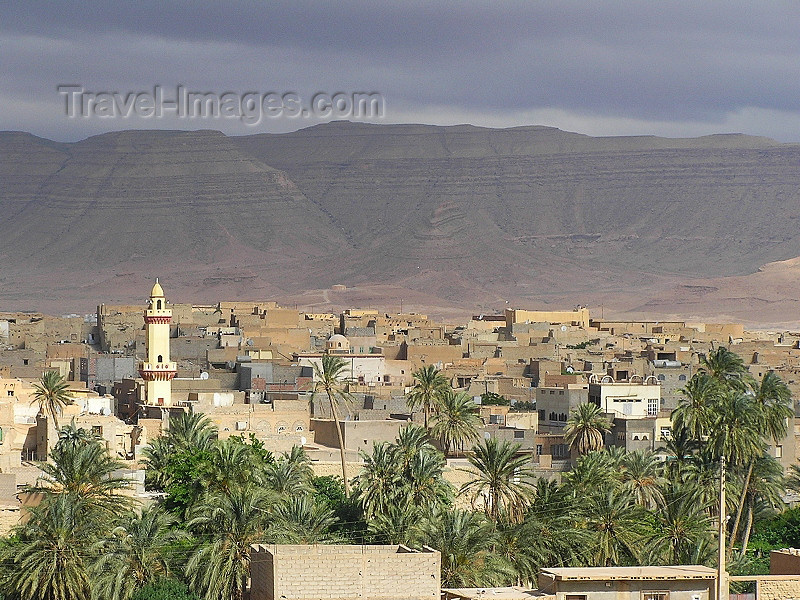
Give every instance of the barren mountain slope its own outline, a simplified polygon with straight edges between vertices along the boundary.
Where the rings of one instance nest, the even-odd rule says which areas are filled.
[[[0,136],[2,183],[0,190],[0,254],[3,282],[8,293],[16,293],[25,306],[35,306],[37,286],[48,284],[64,291],[64,300],[70,297],[69,289],[89,286],[88,293],[100,294],[94,283],[114,275],[140,274],[136,281],[156,275],[179,277],[180,284],[197,289],[235,279],[252,279],[262,272],[279,272],[284,279],[299,264],[322,260],[347,243],[327,215],[306,199],[286,175],[243,153],[220,132],[128,131],[97,136],[74,144],[52,145],[33,137],[8,134]]]
[[[210,301],[226,298],[274,298],[321,307],[362,299],[394,306],[403,297],[407,306],[491,310],[511,303],[530,306],[575,303],[604,304],[606,313],[711,315],[724,308],[724,316],[752,321],[768,314],[771,322],[793,318],[787,297],[800,295],[800,286],[779,267],[757,272],[764,264],[800,257],[800,147],[742,135],[723,135],[692,139],[641,137],[594,138],[542,126],[508,129],[331,123],[288,134],[227,137],[218,132],[127,131],[103,135],[66,145],[15,132],[0,133],[0,305],[3,309],[90,310],[96,302],[140,301],[150,277],[165,277],[175,301]],[[335,282],[357,287],[351,295],[322,293]],[[754,297],[775,278],[777,291],[762,302]],[[750,291],[737,298],[730,281]]]
[[[653,273],[708,276],[750,273],[766,263],[800,255],[800,145],[778,145],[762,138],[733,135],[674,140],[648,137],[595,138],[539,127],[491,130],[467,127],[390,126],[333,124],[277,136],[267,135],[234,138],[239,145],[268,164],[286,171],[308,198],[332,214],[358,247],[371,250],[369,261],[379,261],[372,270],[380,270],[382,261],[393,254],[428,261],[435,268],[445,267],[448,259],[518,264],[532,276],[551,267],[551,254],[576,263],[583,269],[629,269]]]

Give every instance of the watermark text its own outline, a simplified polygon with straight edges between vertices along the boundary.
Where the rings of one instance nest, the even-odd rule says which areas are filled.
[[[344,119],[380,119],[386,115],[385,100],[380,92],[338,92],[332,93],[318,92],[306,98],[295,92],[273,92],[226,92],[222,93],[190,91],[180,84],[167,92],[161,85],[154,86],[152,90],[123,92],[111,91],[92,92],[87,90],[81,85],[59,85],[56,90],[63,98],[65,113],[68,118],[133,118],[156,119],[169,116],[187,119],[237,119],[248,125],[258,125],[264,119],[291,118]]]

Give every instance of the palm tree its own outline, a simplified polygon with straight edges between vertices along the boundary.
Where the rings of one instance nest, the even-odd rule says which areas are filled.
[[[424,451],[435,451],[428,438],[428,433],[426,429],[411,423],[401,428],[393,448],[399,462],[399,467],[401,471],[406,471],[414,458]]]
[[[699,372],[706,374],[721,383],[727,387],[734,387],[742,390],[746,381],[747,369],[742,358],[724,346],[721,346],[716,349],[711,351],[706,355],[701,357],[701,364]]]
[[[360,503],[366,517],[371,519],[378,515],[386,513],[388,508],[396,504],[395,500],[402,483],[400,479],[400,472],[396,459],[396,454],[391,444],[384,442],[373,442],[372,455],[361,454],[364,463],[361,474],[356,478],[356,496]]]
[[[492,524],[480,513],[457,510],[449,510],[439,512],[425,519],[422,525],[422,542],[441,552],[441,579],[442,587],[470,587],[503,585],[514,579],[515,573],[509,562],[493,550],[498,539]]]
[[[4,566],[4,593],[13,598],[40,598],[50,600],[91,600],[90,577],[88,567],[92,557],[90,550],[93,542],[102,534],[101,523],[95,518],[89,500],[74,494],[62,494],[47,498],[39,505],[31,509],[31,519],[25,524],[17,527],[15,531],[19,541],[3,551],[0,557]]]
[[[50,461],[39,464],[43,474],[34,486],[27,489],[32,492],[53,495],[72,494],[85,500],[108,515],[116,515],[130,507],[132,500],[122,492],[130,487],[130,480],[112,474],[125,465],[111,457],[98,440],[82,441],[76,443],[69,439],[63,439],[56,444],[50,454]]]
[[[604,434],[611,431],[611,424],[599,407],[592,403],[585,403],[580,405],[571,413],[564,431],[564,439],[571,449],[575,449],[579,454],[584,455],[590,452],[602,449],[604,442]]]
[[[208,417],[201,413],[190,413],[182,412],[177,415],[170,415],[167,437],[172,448],[176,451],[181,451],[193,449],[202,450],[209,450],[216,439],[218,434],[217,427]]]
[[[756,417],[758,422],[757,426],[764,437],[772,440],[775,444],[787,434],[789,421],[795,415],[791,407],[791,392],[786,384],[771,370],[764,375],[759,385],[754,379],[751,383],[751,393],[758,409]],[[750,489],[750,481],[756,460],[753,456],[748,464],[729,544],[731,550],[736,538],[747,495]]]
[[[760,422],[759,410],[752,396],[735,389],[728,389],[720,396],[712,414],[709,431],[709,443],[717,457],[724,456],[728,465],[740,466],[761,455],[764,449],[764,445],[759,428]]]
[[[315,501],[312,497],[306,495],[292,497],[277,507],[273,512],[275,522],[271,529],[271,535],[277,543],[304,544],[317,544],[329,540],[331,536],[331,528],[337,520],[332,510],[323,503]]]
[[[701,562],[701,555],[711,547],[713,540],[711,532],[711,520],[708,514],[708,506],[696,487],[690,484],[672,483],[664,487],[662,495],[658,502],[658,510],[651,512],[654,523],[653,533],[647,538],[646,545],[649,549],[648,563],[673,565],[694,564]]]
[[[544,566],[577,566],[586,562],[587,549],[589,542],[587,530],[579,525],[582,519],[583,512],[582,499],[576,499],[565,486],[559,486],[556,482],[540,477],[537,481],[533,491],[533,498],[521,526],[520,534],[525,543],[525,551],[529,553],[538,569]]]
[[[747,487],[742,490],[742,495],[745,499],[747,514],[741,538],[741,556],[744,557],[752,529],[754,518],[757,512],[768,515],[774,514],[776,510],[784,507],[783,496],[785,484],[783,476],[783,468],[779,461],[766,454],[754,460],[748,472],[750,477],[745,479]],[[737,536],[735,529],[731,535]]]
[[[228,493],[216,492],[207,495],[204,501],[198,503],[191,512],[187,527],[207,541],[195,551],[186,565],[186,573],[193,591],[208,600],[241,600],[249,576],[251,544],[265,542],[269,521],[272,495],[267,491],[251,486],[235,488]]]
[[[501,538],[497,551],[506,556],[516,569],[520,584],[532,584],[536,581],[539,570],[543,567],[562,566],[578,566],[586,562],[586,550],[589,541],[586,529],[579,526],[582,510],[579,502],[571,494],[568,489],[544,478],[539,478],[532,491],[532,499],[523,522],[506,528],[500,532]]]
[[[163,492],[166,488],[169,482],[169,478],[165,472],[168,463],[170,458],[173,454],[173,449],[167,436],[160,436],[150,441],[142,450],[143,459],[140,462],[145,466],[145,484],[147,490],[154,490]]]
[[[616,566],[637,561],[641,549],[640,544],[642,540],[642,525],[646,512],[636,502],[632,493],[612,486],[608,486],[597,491],[585,505],[586,526],[593,536],[592,562],[596,566]]]
[[[173,517],[156,506],[152,506],[143,510],[140,515],[133,513],[127,515],[108,537],[97,544],[97,551],[100,557],[92,567],[96,588],[95,593],[102,598],[112,600],[129,600],[135,592],[150,582],[171,575],[166,554],[170,544],[180,537],[179,530],[173,528],[175,521]]]
[[[651,508],[658,503],[662,496],[661,487],[667,482],[661,473],[662,469],[661,464],[653,452],[639,450],[626,454],[622,463],[622,488],[632,492],[638,504],[645,508]]]
[[[207,476],[206,486],[210,489],[219,489],[226,492],[235,486],[241,486],[255,479],[259,465],[250,447],[243,443],[241,437],[233,436],[212,446],[210,452],[211,456],[209,472]]]
[[[680,391],[683,396],[672,416],[673,427],[680,431],[686,431],[698,443],[704,440],[711,418],[714,406],[723,388],[717,379],[705,373],[698,373],[690,379],[685,388]]]
[[[292,450],[265,467],[263,474],[263,482],[266,487],[280,495],[287,497],[308,493],[312,488],[313,473],[310,460],[302,447],[293,446]]]
[[[343,437],[339,420],[337,408],[338,402],[342,401],[346,407],[351,401],[351,395],[343,388],[343,383],[346,379],[345,374],[347,367],[346,361],[340,356],[326,354],[322,358],[321,363],[314,363],[314,387],[311,397],[312,401],[317,394],[324,392],[329,402],[332,417],[336,431],[339,445],[345,497],[349,497],[349,483],[347,475],[346,456]]]
[[[37,402],[39,406],[39,415],[51,418],[57,432],[59,429],[58,420],[58,416],[61,415],[65,406],[73,404],[73,400],[72,395],[68,392],[69,385],[63,377],[56,371],[47,371],[41,377],[39,382],[34,385],[34,402]]]
[[[428,444],[422,451],[415,455],[411,461],[402,472],[403,482],[402,490],[412,505],[425,509],[431,509],[437,506],[449,504],[453,494],[452,486],[443,478],[443,472],[446,462],[443,454]]]
[[[61,427],[58,431],[58,443],[64,444],[68,443],[74,445],[82,443],[88,443],[94,441],[100,441],[99,436],[94,435],[88,430],[81,427],[77,427],[73,418],[70,423],[71,424]]]
[[[428,428],[428,418],[430,413],[436,411],[439,405],[442,394],[449,386],[448,382],[439,370],[433,365],[427,365],[420,368],[412,374],[416,383],[408,395],[407,400],[407,404],[412,411],[421,408],[424,414],[424,424],[426,431]]]
[[[418,546],[421,539],[421,522],[422,512],[420,508],[406,500],[389,504],[382,512],[374,515],[369,521],[368,529],[379,543],[390,544],[402,544],[408,546]]]
[[[616,485],[621,484],[622,468],[610,451],[613,448],[608,448],[604,451],[593,451],[579,457],[571,470],[563,474],[562,479],[566,488],[577,498],[584,498],[597,489],[607,485]]]
[[[356,481],[356,495],[368,519],[374,519],[389,512],[392,508],[401,505],[410,505],[427,510],[449,503],[452,497],[452,487],[443,477],[445,462],[443,455],[428,442],[425,430],[419,426],[409,425],[401,430],[396,443],[374,443],[371,456],[361,452],[364,466]]]
[[[530,458],[519,454],[520,445],[491,438],[472,448],[472,453],[469,457],[469,462],[477,471],[477,478],[463,485],[460,493],[471,495],[473,507],[479,499],[488,517],[497,524],[502,513],[512,522],[521,522],[530,499],[531,482],[529,478],[530,471],[527,465]]]
[[[688,430],[684,427],[678,427],[673,423],[671,430],[671,434],[664,444],[659,450],[665,452],[667,456],[666,468],[665,469],[668,479],[676,481],[680,481],[683,473],[699,448],[699,442],[691,437]]]
[[[478,414],[478,410],[472,398],[464,392],[455,392],[451,388],[442,393],[440,411],[433,416],[434,425],[430,433],[443,444],[445,456],[449,454],[451,447],[456,445],[461,447],[465,444],[476,440],[479,436],[477,429],[482,423]]]
[[[794,418],[794,413],[791,406],[792,394],[785,382],[773,371],[768,371],[763,377],[760,384],[755,382],[752,389],[756,403],[761,407],[762,429],[766,438],[770,439],[776,444],[786,435],[790,418]]]

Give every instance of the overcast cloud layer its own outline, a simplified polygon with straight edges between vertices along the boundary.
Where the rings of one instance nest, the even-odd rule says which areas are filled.
[[[466,123],[497,127],[539,124],[595,135],[653,134],[678,137],[737,131],[800,143],[800,3],[794,1],[761,3],[687,2],[384,2],[366,2],[234,2],[114,2],[20,2],[0,8],[0,130],[23,130],[56,140],[77,140],[102,131],[136,128],[219,129],[231,134],[288,131],[320,122],[312,119],[294,118],[268,119],[253,127],[231,119],[66,118],[64,97],[55,91],[59,84],[81,84],[87,91],[140,92],[161,84],[172,96],[178,83],[190,90],[212,92],[295,92],[307,99],[317,92],[381,92],[387,104],[384,122],[449,124]]]

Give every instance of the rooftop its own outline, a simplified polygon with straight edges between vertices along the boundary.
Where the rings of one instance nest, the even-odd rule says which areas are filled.
[[[712,579],[716,577],[717,573],[715,569],[699,565],[680,565],[678,566],[599,567],[550,568],[541,570],[541,574],[557,580],[625,580],[644,579],[648,580],[705,579]]]
[[[473,600],[486,599],[509,600],[530,600],[534,598],[538,600],[555,600],[556,596],[544,594],[536,590],[530,590],[522,587],[514,586],[509,587],[487,588],[447,588],[443,589],[444,597],[448,600]]]

